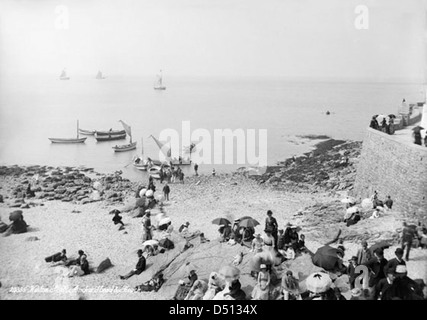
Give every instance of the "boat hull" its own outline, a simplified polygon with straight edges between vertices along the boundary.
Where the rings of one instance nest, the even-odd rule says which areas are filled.
[[[85,137],[83,138],[77,138],[79,139],[73,138],[68,138],[70,139],[64,138],[47,138],[53,143],[71,144],[76,143],[84,143],[87,138]]]
[[[111,148],[113,148],[115,152],[122,152],[129,151],[135,149],[136,149],[136,142],[131,143],[126,145],[115,146]]]
[[[170,161],[172,165],[176,166],[187,165],[191,165],[192,161],[191,163],[191,160],[181,160],[183,161],[176,160],[172,160]]]
[[[94,133],[95,134],[98,136],[107,136],[111,135],[126,134],[126,131],[124,130],[119,130],[103,131],[99,131],[95,130]]]
[[[61,77],[60,80],[70,80],[70,77]]]
[[[126,133],[122,134],[106,136],[98,136],[96,132],[95,134],[95,138],[98,142],[109,141],[125,139],[126,137]]]
[[[166,87],[154,87],[154,90],[166,90]]]

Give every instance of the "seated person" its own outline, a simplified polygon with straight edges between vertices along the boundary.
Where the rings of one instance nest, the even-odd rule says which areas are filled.
[[[83,254],[79,257],[79,261],[78,265],[76,265],[72,266],[70,271],[69,273],[69,277],[78,276],[83,276],[89,274],[90,274],[89,264],[87,258],[88,257],[84,254]]]
[[[138,258],[139,258],[135,268],[128,273],[127,275],[123,276],[119,275],[120,279],[124,280],[128,279],[134,275],[136,274],[137,275],[141,274],[145,269],[146,267],[146,260],[144,256],[143,257],[143,252],[140,248],[137,252]]]
[[[118,210],[114,212],[114,217],[112,218],[112,222],[113,221],[115,225],[120,224],[123,226],[124,226],[124,223],[122,221],[122,217],[118,214],[120,214],[120,210],[119,212]]]
[[[306,252],[308,250],[305,246],[305,235],[303,234],[300,235],[300,240],[298,242],[298,251],[301,252]]]
[[[46,258],[45,259],[46,262],[50,262],[54,263],[57,262],[61,262],[66,263],[67,260],[66,251],[64,248],[62,251],[50,256]]]
[[[200,243],[205,243],[211,241],[205,237],[204,234],[205,233],[200,233]]]
[[[135,290],[139,292],[146,291],[153,291],[157,292],[165,281],[161,272],[160,274],[159,274],[148,281],[140,285],[135,287]]]

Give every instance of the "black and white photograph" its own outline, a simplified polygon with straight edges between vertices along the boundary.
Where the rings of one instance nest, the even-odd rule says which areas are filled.
[[[0,0],[0,300],[119,300],[170,301],[159,307],[159,315],[213,318],[223,315],[264,315],[261,300],[427,300],[427,0],[37,0]]]

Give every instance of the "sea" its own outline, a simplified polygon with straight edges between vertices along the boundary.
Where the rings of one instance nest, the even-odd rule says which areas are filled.
[[[154,159],[160,158],[160,150],[150,135],[158,137],[164,129],[173,129],[181,135],[184,121],[189,121],[191,130],[205,129],[213,135],[215,129],[243,130],[246,134],[250,129],[255,131],[255,142],[259,138],[261,130],[267,130],[267,165],[275,165],[278,161],[310,151],[316,141],[306,136],[324,135],[336,139],[362,140],[373,114],[395,114],[404,97],[408,103],[422,101],[425,94],[422,84],[408,83],[350,82],[320,82],[271,78],[172,77],[164,79],[165,91],[154,90],[152,77],[118,76],[108,76],[102,80],[96,80],[94,76],[71,76],[71,80],[61,80],[53,76],[2,77],[0,83],[0,165],[13,165],[86,166],[102,173],[121,171],[123,176],[133,181],[146,180],[147,174],[136,169],[131,164],[134,157],[143,154]],[[90,135],[83,144],[53,144],[48,138],[72,138],[77,136],[77,119],[81,129],[96,130],[122,129],[121,120],[131,126],[133,141],[137,141],[137,149],[116,154],[111,147],[125,143],[130,139],[105,142],[98,142]],[[213,168],[217,173],[229,173],[241,167],[253,166],[253,163],[238,161],[236,154],[231,165],[220,162],[199,164],[199,173],[211,173]],[[183,167],[185,175],[193,175],[193,166]],[[188,157],[184,150],[182,145],[182,157]],[[234,150],[239,145],[235,139]]]

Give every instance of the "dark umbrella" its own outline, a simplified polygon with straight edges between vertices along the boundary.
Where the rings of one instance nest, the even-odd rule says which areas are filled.
[[[335,267],[338,260],[337,252],[339,252],[339,249],[331,247],[330,248],[329,244],[318,249],[312,258],[312,260],[313,264],[319,267],[323,268],[328,271],[333,271]]]
[[[247,218],[245,219],[240,221],[239,226],[242,227],[248,228],[250,227],[254,228],[256,226],[260,224],[258,221],[252,218]]]
[[[414,132],[418,132],[424,129],[424,128],[420,126],[417,126],[412,129]]]
[[[396,118],[397,117],[393,114],[389,114],[388,117],[392,118]]]
[[[230,221],[224,218],[217,218],[213,220],[212,219],[212,224],[225,225],[230,225],[231,223]]]
[[[253,218],[249,216],[245,216],[238,219],[241,220],[241,221],[247,219],[253,219]]]
[[[373,254],[376,249],[386,249],[390,247],[392,245],[389,242],[385,241],[381,241],[373,245],[369,248],[370,252]]]

